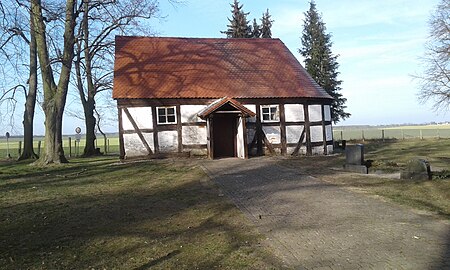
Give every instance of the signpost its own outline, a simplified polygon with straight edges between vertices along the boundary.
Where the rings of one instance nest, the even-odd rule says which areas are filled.
[[[9,151],[9,143],[10,133],[8,132],[6,132],[5,137],[6,135],[7,145],[7,158],[11,158]]]
[[[79,146],[81,138],[81,128],[79,127],[78,126],[75,130],[76,134],[75,135],[75,140],[76,154],[78,157],[79,153]]]

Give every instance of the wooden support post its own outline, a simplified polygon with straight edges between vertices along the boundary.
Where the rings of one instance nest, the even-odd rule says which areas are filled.
[[[104,145],[104,153],[107,154],[108,152],[107,146],[107,142],[108,140],[106,136],[104,136],[104,141],[103,139]]]
[[[420,131],[420,139],[423,140],[423,132],[421,128]]]
[[[262,137],[262,131],[261,116],[261,112],[260,105],[258,102],[256,105],[256,134],[255,134],[257,141],[256,140],[257,148],[257,156],[263,155],[263,151],[262,142],[263,138]]]
[[[211,159],[215,158],[214,157],[213,137],[213,127],[212,123],[213,119],[213,115],[210,115],[207,119],[207,145],[208,157]]]
[[[37,155],[40,156],[41,150],[41,141],[38,141],[38,144]]]
[[[405,140],[404,130],[402,128],[401,132],[402,136],[402,140]]]
[[[118,107],[118,111],[119,129],[119,157],[120,159],[124,159],[125,157],[125,152],[124,139],[123,125],[122,108]]]
[[[312,155],[312,151],[311,138],[310,130],[309,113],[309,107],[308,103],[304,104],[303,103],[304,108],[304,112],[305,124],[304,129],[305,127],[306,141],[306,154],[308,155]]]
[[[246,123],[247,119],[243,116],[245,115],[241,115],[242,124],[243,132],[243,136],[244,154],[244,159],[248,159],[248,142],[247,127]]]
[[[325,107],[322,103],[321,108],[322,128],[323,146],[323,154],[326,155],[328,154],[327,141],[326,134],[325,117]]]
[[[382,140],[384,143],[385,139],[385,130],[383,129],[381,130],[382,134]]]
[[[183,151],[182,132],[182,128],[181,111],[181,107],[180,105],[176,105],[176,109],[177,127],[177,135],[178,149],[178,153],[182,153]]]
[[[362,141],[364,142],[365,141],[365,137],[364,130],[360,131],[362,132]]]
[[[151,107],[152,111],[152,115],[153,129],[154,150],[154,153],[157,154],[159,153],[159,143],[158,134],[157,117],[157,111],[155,106],[153,106]]]
[[[343,138],[343,132],[341,129],[340,134],[340,139],[342,142]]]
[[[19,158],[21,156],[22,150],[22,141],[19,141],[18,152]]]
[[[286,155],[287,151],[287,145],[286,132],[285,115],[285,111],[284,104],[279,104],[280,116],[280,124],[281,148],[281,153],[282,155]]]
[[[72,157],[72,150],[71,137],[68,138],[69,142],[69,157]]]

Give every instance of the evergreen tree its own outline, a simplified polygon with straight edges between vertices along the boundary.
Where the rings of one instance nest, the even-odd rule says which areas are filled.
[[[231,4],[232,10],[231,9],[232,14],[232,18],[228,20],[230,24],[226,26],[229,28],[225,31],[220,31],[228,36],[226,38],[247,38],[252,36],[252,30],[250,25],[248,20],[247,22],[247,15],[250,13],[245,13],[242,9],[243,5],[239,4],[238,0],[234,0],[234,4]]]
[[[257,23],[256,19],[253,20],[252,32],[251,37],[254,38],[260,38],[261,34],[261,28]]]
[[[301,40],[302,44],[302,48],[299,49],[300,54],[305,58],[305,68],[314,80],[334,99],[331,105],[331,113],[333,122],[336,123],[349,117],[349,113],[345,112],[346,106],[344,105],[347,99],[342,97],[340,84],[343,82],[336,78],[339,74],[338,69],[339,65],[337,61],[338,55],[333,55],[331,49],[332,44],[331,39],[331,35],[326,32],[325,24],[322,20],[321,16],[317,11],[315,2],[312,0],[310,3],[310,8],[306,13],[305,11],[304,27]]]
[[[270,16],[268,8],[264,14],[263,12],[263,16],[261,19],[262,24],[261,27],[261,37],[264,38],[270,38],[272,37],[271,28],[274,21],[272,20],[271,19],[271,14]]]

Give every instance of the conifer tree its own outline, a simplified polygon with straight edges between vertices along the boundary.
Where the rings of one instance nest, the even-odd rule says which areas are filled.
[[[343,82],[336,77],[339,75],[338,69],[339,65],[337,61],[338,55],[334,55],[331,50],[332,43],[330,34],[326,33],[326,29],[325,24],[322,20],[321,16],[317,11],[315,2],[312,0],[310,3],[310,8],[306,13],[305,11],[304,27],[301,40],[302,44],[302,48],[299,49],[300,54],[305,58],[305,68],[311,76],[329,95],[333,97],[333,101],[331,105],[331,113],[333,122],[336,123],[349,117],[349,113],[345,112],[346,106],[344,105],[347,99],[342,96],[340,84]]]
[[[261,34],[261,28],[258,24],[255,18],[253,21],[252,32],[251,37],[254,38],[260,38]]]
[[[232,10],[231,9],[232,14],[232,18],[228,20],[230,24],[226,26],[229,28],[225,31],[221,31],[221,33],[226,34],[228,38],[247,38],[252,36],[252,30],[250,25],[248,20],[247,22],[247,15],[250,13],[245,13],[242,9],[243,5],[239,3],[239,0],[234,0],[234,4],[231,4]]]
[[[272,20],[271,19],[271,14],[270,16],[268,8],[264,14],[263,12],[263,16],[261,19],[262,24],[261,25],[261,37],[264,38],[270,38],[272,37],[271,28],[274,21]]]

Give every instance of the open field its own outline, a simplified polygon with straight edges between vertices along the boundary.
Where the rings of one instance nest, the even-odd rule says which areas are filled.
[[[156,160],[125,164],[118,163],[116,158],[101,157],[94,159],[72,159],[71,163],[47,168],[32,166],[27,163],[0,162],[0,269],[215,269],[278,269],[283,267],[262,242],[262,236],[256,232],[238,209],[223,197],[219,196],[217,188],[208,182],[201,181],[205,175],[191,160]]]
[[[446,138],[450,138],[450,125],[426,125],[422,126],[413,126],[379,127],[361,127],[357,126],[353,127],[333,127],[334,140],[359,140],[364,139],[382,139],[384,134],[384,139],[415,139]]]
[[[0,160],[7,156],[7,149],[9,144],[9,153],[12,158],[17,158],[19,155],[19,142],[23,139],[18,137],[10,138],[8,144],[7,143],[4,137],[0,139]],[[75,140],[73,136],[71,138],[71,142],[72,146],[69,150],[69,137],[65,136],[63,139],[63,145],[65,154],[67,158],[71,157],[75,157],[82,154],[84,148],[85,142],[84,138],[81,139],[79,143],[75,144]],[[108,146],[107,153],[109,155],[119,155],[119,144],[118,135],[113,137],[108,137],[107,146]],[[41,150],[44,146],[44,137],[36,137],[34,141],[34,148],[36,153],[38,153],[38,149],[39,141],[41,141]],[[105,152],[105,145],[103,137],[99,137],[97,141],[97,146],[103,154]]]

